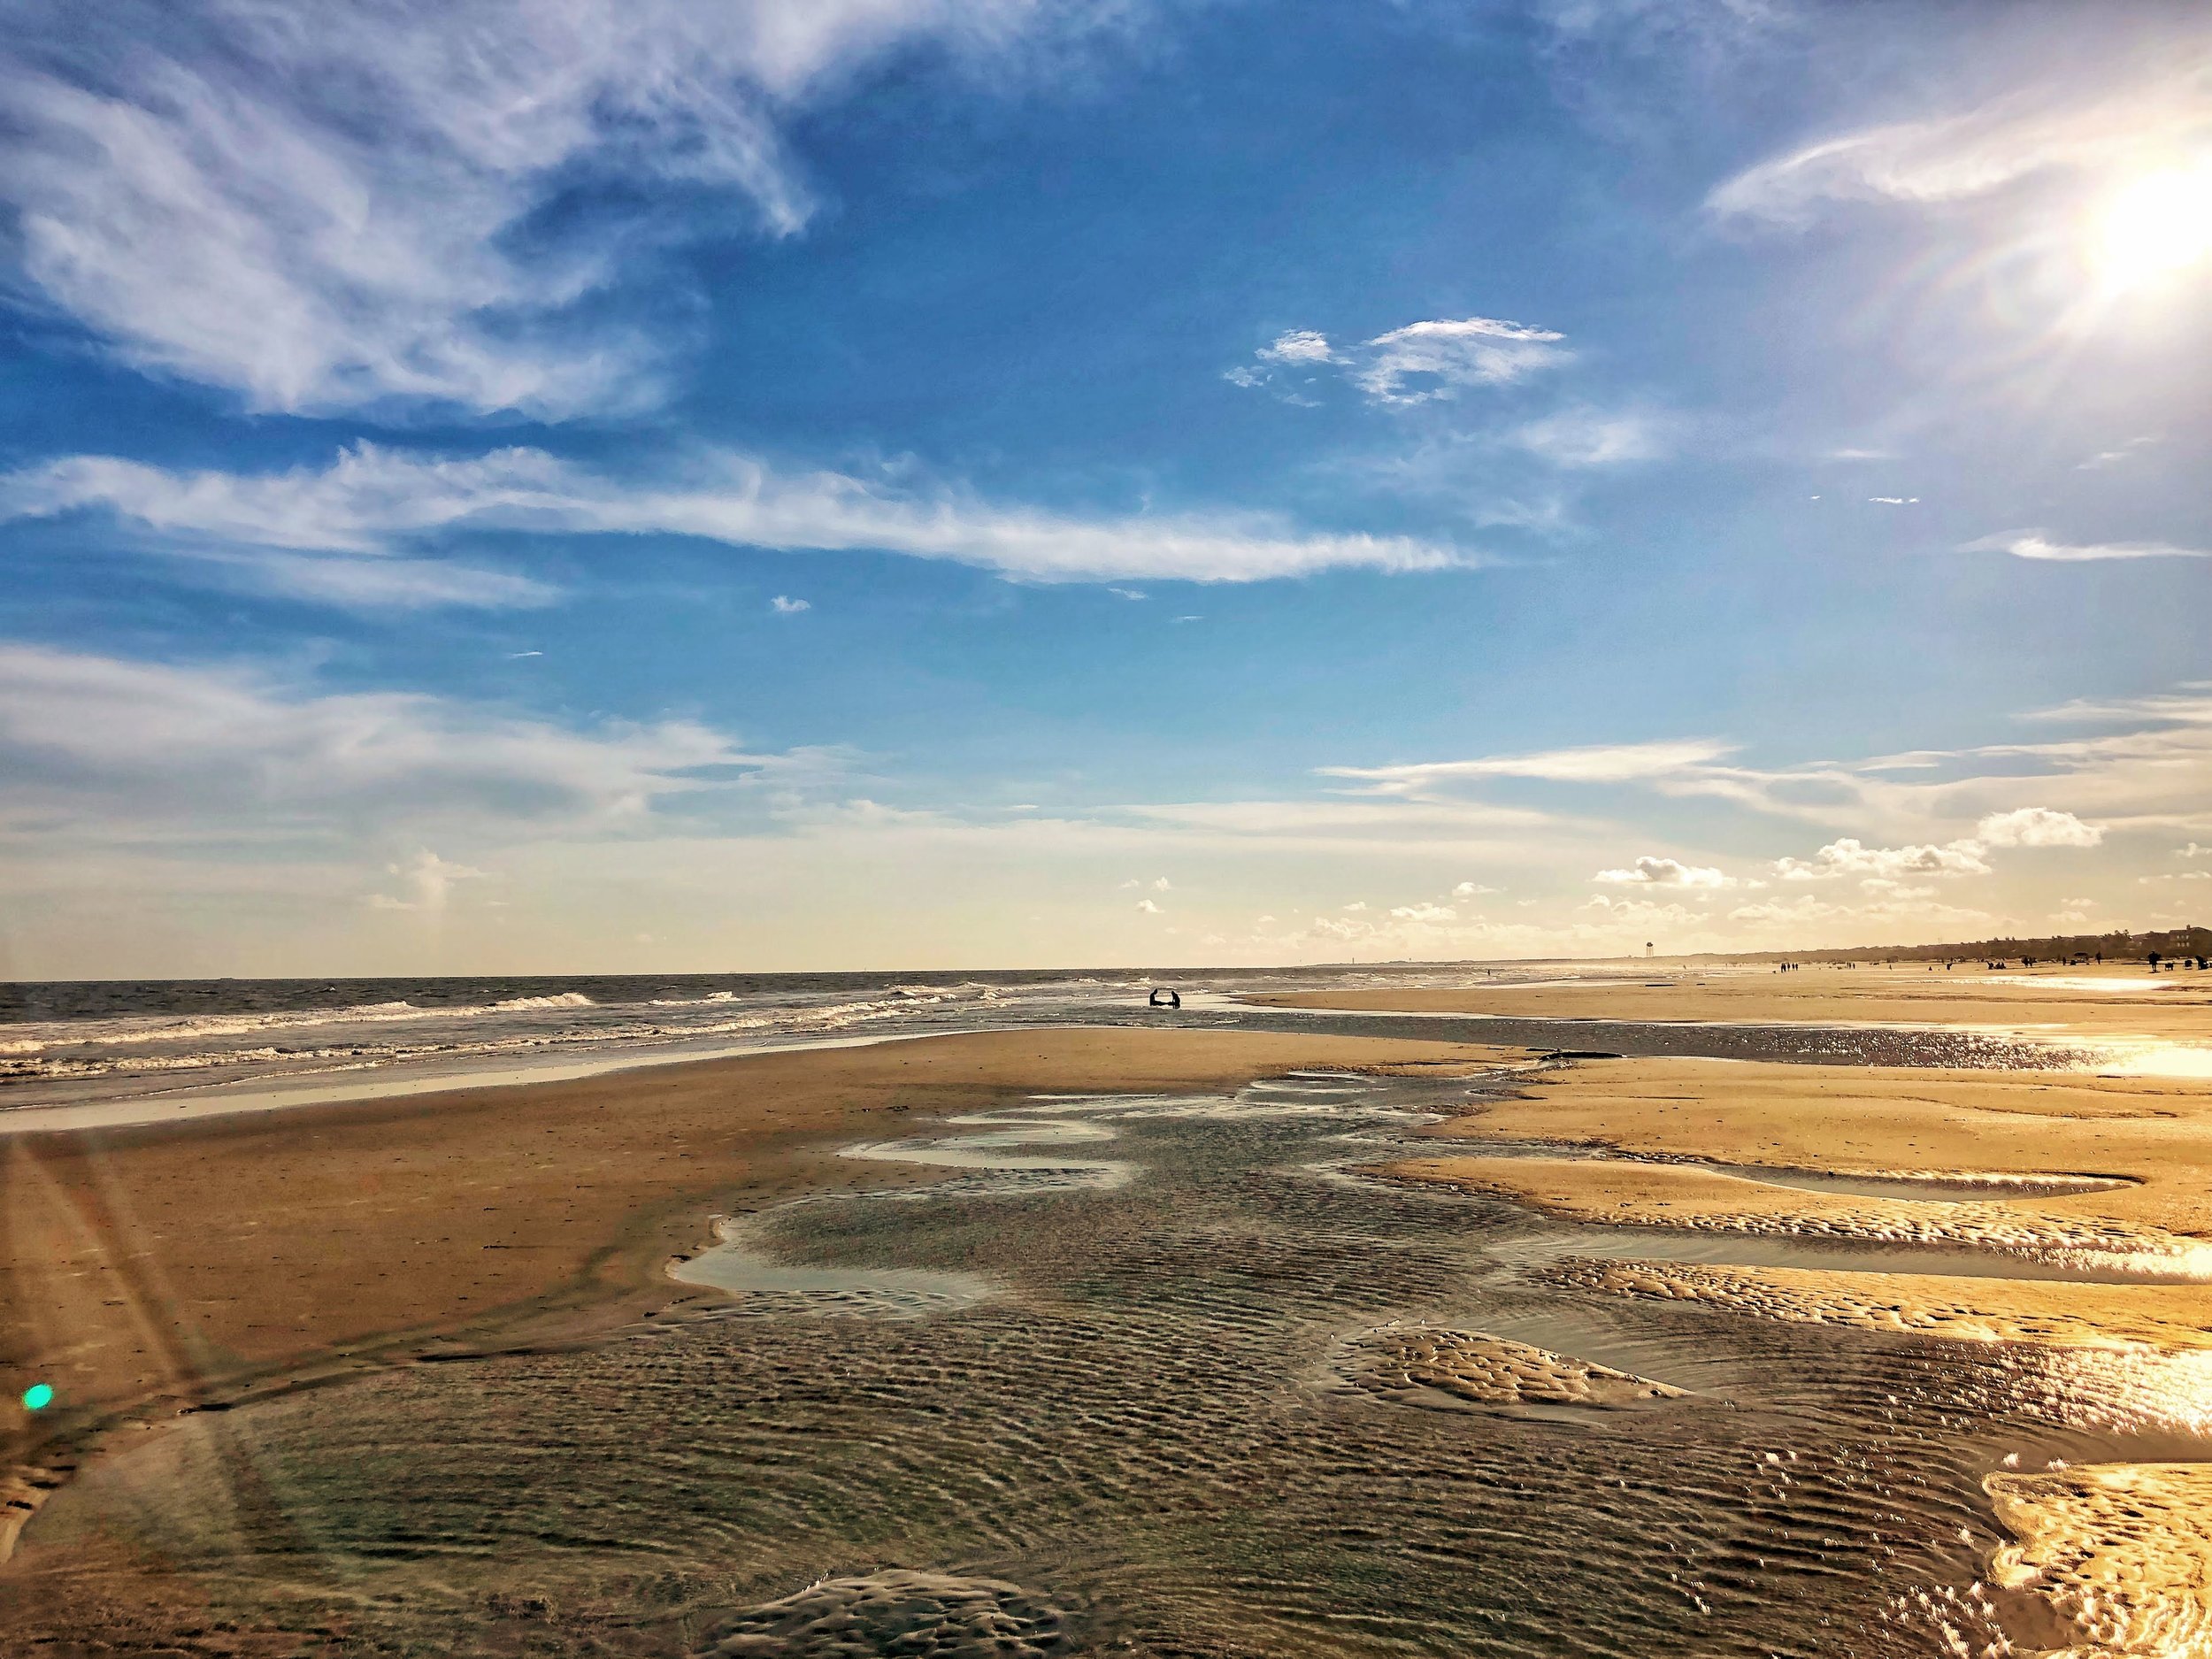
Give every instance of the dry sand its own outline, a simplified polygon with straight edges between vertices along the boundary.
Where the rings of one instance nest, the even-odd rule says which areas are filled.
[[[0,1463],[58,1464],[51,1445],[134,1403],[230,1398],[360,1359],[580,1339],[657,1309],[718,1296],[667,1280],[664,1264],[711,1241],[710,1213],[742,1213],[792,1192],[932,1179],[926,1171],[836,1158],[843,1141],[898,1133],[903,1119],[976,1109],[1020,1092],[1229,1089],[1268,1073],[1309,1066],[1467,1072],[1504,1055],[1467,1045],[1226,1032],[1067,1028],[949,1036],[872,1048],[775,1054],[647,1069],[568,1081],[250,1114],[167,1126],[12,1136],[0,1149]],[[58,1405],[36,1417],[13,1402],[34,1379],[56,1387]],[[42,1476],[30,1489],[0,1494],[19,1517]]]
[[[1785,973],[1763,970],[1654,971],[1631,978],[1602,977],[1566,984],[1479,986],[1448,989],[1394,988],[1256,995],[1247,1001],[1272,1006],[1636,1021],[1978,1027],[2064,1038],[2212,1042],[2212,973],[2188,970],[2153,976],[2141,963],[1988,973],[1978,965],[1931,972],[1923,967],[1835,969],[1812,967]],[[2084,989],[2083,981],[2109,982],[2110,989]]]

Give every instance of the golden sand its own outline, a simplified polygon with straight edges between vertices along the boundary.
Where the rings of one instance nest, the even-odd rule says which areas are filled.
[[[1999,1520],[2019,1540],[1995,1552],[1992,1576],[2005,1588],[2032,1593],[2069,1626],[2069,1645],[2052,1651],[2055,1659],[2119,1659],[2120,1655],[2197,1659],[2212,1653],[2212,1464],[2109,1463],[2038,1474],[1993,1473],[1983,1481]]]
[[[1682,1396],[1684,1391],[1671,1386],[1490,1333],[1419,1324],[1386,1325],[1348,1345],[1340,1372],[1348,1389],[1417,1406],[1469,1404],[1511,1408],[1530,1404],[1611,1409]]]
[[[1564,984],[1485,985],[1441,990],[1407,987],[1268,995],[1246,1000],[1274,1006],[1638,1021],[1976,1027],[2085,1039],[2142,1039],[2212,1042],[2212,973],[2186,971],[2152,976],[2142,963],[2115,964],[1990,973],[1978,965],[1930,972],[1923,964],[1896,968],[1809,968],[1785,973],[1764,969],[1655,970]],[[2084,989],[2085,980],[2110,988]]]
[[[2212,1278],[2212,1245],[2156,1229],[2101,1217],[2037,1213],[2025,1201],[1942,1202],[1858,1196],[1811,1192],[1691,1166],[1586,1158],[1449,1157],[1402,1162],[1386,1166],[1387,1175],[1509,1197],[1549,1214],[1579,1221],[1780,1237],[1831,1239],[1857,1242],[1991,1248],[2014,1253],[2092,1259],[2135,1270],[2203,1271]]]
[[[1984,1277],[1627,1261],[1571,1261],[1551,1271],[1553,1280],[1573,1288],[1702,1304],[1774,1319],[1916,1333],[1962,1340],[2021,1342],[2061,1348],[2113,1349],[2148,1348],[2164,1352],[2212,1349],[2212,1287],[2167,1285],[2114,1286]]]
[[[2193,1235],[2212,1233],[2212,1080],[2100,1078],[2057,1072],[1936,1070],[1639,1059],[1581,1062],[1527,1075],[1517,1094],[1434,1130],[1440,1137],[1536,1139],[1731,1164],[1882,1176],[1943,1177],[1959,1171],[2020,1177],[2101,1176],[2131,1183],[2118,1188],[1993,1199],[2016,1215]]]
[[[1640,1059],[1580,1062],[1526,1075],[1512,1097],[1429,1132],[1442,1140],[1539,1139],[1665,1159],[1693,1158],[1735,1166],[1741,1174],[1617,1158],[1552,1159],[1448,1156],[1394,1164],[1383,1172],[1498,1193],[1572,1220],[1698,1231],[1963,1247],[2070,1257],[2092,1265],[2212,1272],[2212,1083],[2058,1074]],[[1586,1287],[1689,1300],[1771,1317],[1918,1331],[1940,1336],[2082,1348],[2144,1345],[2169,1350],[2211,1346],[2212,1286],[2105,1285],[1893,1273],[1638,1263],[1587,1264],[1578,1271]],[[2093,1190],[2024,1191],[1955,1202],[1810,1191],[1756,1180],[1760,1167],[1878,1177],[2106,1177],[2131,1184]]]

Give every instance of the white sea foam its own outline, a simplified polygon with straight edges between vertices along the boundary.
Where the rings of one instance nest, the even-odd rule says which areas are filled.
[[[136,1017],[16,1026],[14,1032],[38,1034],[12,1036],[0,1042],[0,1053],[38,1053],[55,1047],[98,1047],[180,1042],[256,1035],[321,1026],[479,1019],[495,1015],[590,1008],[596,1005],[583,993],[569,992],[546,995],[517,997],[482,1005],[424,1006],[403,1001],[315,1009],[298,1009],[177,1018]]]

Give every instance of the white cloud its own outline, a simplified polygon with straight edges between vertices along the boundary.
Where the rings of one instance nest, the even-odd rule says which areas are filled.
[[[1431,925],[1455,922],[1459,919],[1456,910],[1451,907],[1427,902],[1393,908],[1389,914],[1394,919],[1424,925]]]
[[[378,553],[437,532],[471,528],[554,531],[570,534],[671,534],[785,550],[880,550],[977,565],[1014,577],[1043,581],[1134,578],[1248,582],[1351,566],[1407,572],[1465,566],[1480,561],[1450,546],[1399,536],[1301,534],[1264,515],[1143,515],[1087,518],[984,502],[955,488],[919,491],[834,472],[787,473],[741,454],[707,454],[672,483],[625,482],[588,472],[541,450],[513,447],[465,459],[439,459],[362,442],[342,451],[329,467],[270,473],[178,472],[114,457],[82,456],[47,463],[0,479],[0,517],[44,516],[99,507],[179,541],[357,555]]]
[[[1874,126],[1813,142],[1748,168],[1717,186],[1708,197],[1708,209],[1719,218],[1797,224],[1842,201],[1935,205],[1986,196],[2038,174],[2057,171],[2139,169],[2200,141],[2206,124],[2199,71],[2179,66],[2159,71],[2132,87],[2106,88],[2066,103],[2042,93],[2023,93],[1995,99],[1962,113]]]
[[[2041,531],[2029,530],[2003,533],[1962,544],[1961,551],[1999,551],[2028,560],[2059,562],[2085,562],[2169,557],[2212,558],[2212,550],[2183,547],[2162,542],[2070,543],[2052,541]]]
[[[1127,601],[1138,602],[1146,600],[1149,595],[1141,590],[1123,587],[1115,586],[1107,588],[1110,594]]]
[[[2103,840],[2103,828],[2084,823],[2073,814],[2040,807],[2025,807],[1984,817],[1977,826],[1976,838],[1991,847],[2087,848],[2099,845]]]
[[[241,668],[173,665],[12,645],[0,646],[0,827],[37,826],[42,834],[94,830],[182,842],[201,833],[353,834],[381,825],[488,822],[617,826],[643,823],[661,805],[710,787],[708,777],[738,770],[762,780],[827,759],[824,755],[749,756],[724,734],[691,721],[574,727],[425,695],[396,692],[316,693]]]
[[[1137,900],[1136,908],[1141,913],[1156,915],[1162,913],[1159,906],[1153,901],[1148,898]]]
[[[1990,874],[1980,842],[1964,839],[1944,845],[1925,844],[1890,848],[1869,848],[1855,838],[1843,838],[1820,848],[1810,861],[1784,856],[1773,866],[1782,879],[1798,881],[1826,879],[1847,876],[1873,877],[1891,879],[1911,875],[1963,876]]]
[[[1892,505],[1917,504],[1919,497],[1878,496],[1868,498],[1869,502],[1875,504],[1887,504]]]
[[[1732,746],[1713,740],[1695,739],[1592,746],[1448,762],[1418,763],[1379,767],[1329,767],[1318,769],[1320,775],[1352,779],[1370,784],[1377,793],[1415,794],[1441,783],[1462,780],[1503,777],[1567,782],[1607,783],[1657,778],[1690,769],[1730,753]]]
[[[1286,365],[1296,364],[1306,365],[1338,361],[1325,334],[1310,330],[1291,330],[1279,334],[1270,345],[1259,349],[1255,354],[1263,361]]]
[[[795,599],[779,594],[771,600],[771,608],[776,613],[781,615],[794,615],[811,610],[810,602],[803,599]]]
[[[419,610],[449,606],[483,609],[529,608],[556,603],[561,590],[530,577],[435,559],[305,555],[271,550],[244,552],[214,548],[168,549],[186,555],[187,565],[220,583],[355,611]]]
[[[1509,433],[1509,441],[1516,446],[1561,467],[1594,468],[1657,459],[1667,452],[1666,434],[1660,420],[1647,414],[1576,408],[1562,411],[1520,426]]]
[[[1388,404],[1408,404],[1453,397],[1463,387],[1509,384],[1564,361],[1569,354],[1558,345],[1564,336],[1552,330],[1500,319],[1477,317],[1454,320],[1441,319],[1415,322],[1366,342],[1367,358],[1352,373],[1355,382],[1370,399]]]
[[[1168,878],[1163,876],[1154,879],[1150,886],[1156,891],[1166,891],[1171,890],[1171,883]]]
[[[457,881],[484,879],[487,872],[444,859],[425,848],[403,864],[396,863],[388,865],[388,873],[397,878],[409,896],[403,898],[381,892],[371,893],[365,902],[372,909],[438,913],[446,910],[452,885]]]
[[[1462,899],[1499,893],[1501,889],[1468,880],[1457,883],[1452,890],[1452,896]]]
[[[772,237],[803,228],[815,205],[778,132],[784,117],[835,89],[856,66],[926,40],[973,56],[1049,19],[1079,28],[1098,7],[1005,0],[817,0],[804,6],[651,0],[330,0],[306,23],[281,8],[209,0],[127,4],[93,31],[66,5],[12,9],[10,62],[0,80],[0,193],[17,215],[13,242],[27,280],[137,367],[235,390],[256,410],[326,410],[403,400],[554,416],[649,399],[657,351],[637,334],[580,321],[577,303],[689,225],[718,219],[715,200],[747,204],[741,217]],[[591,213],[594,196],[630,199],[657,184],[683,193],[681,214]]]
[[[1225,377],[1242,388],[1270,389],[1294,403],[1311,403],[1303,392],[1324,369],[1339,369],[1367,399],[1382,405],[1403,406],[1449,399],[1468,387],[1507,385],[1565,362],[1571,356],[1556,331],[1502,319],[1478,317],[1417,321],[1340,351],[1318,331],[1288,330],[1254,353],[1257,364],[1233,366]],[[1556,432],[1532,427],[1523,447],[1571,455],[1634,442],[1625,427],[1608,434],[1591,423],[1601,418],[1586,416],[1578,431],[1573,417],[1563,416]],[[1568,465],[1598,464],[1569,459]]]
[[[1717,868],[1687,865],[1671,858],[1647,856],[1638,857],[1631,867],[1599,871],[1593,879],[1598,882],[1614,885],[1647,885],[1689,888],[1718,889],[1736,885],[1735,881]]]

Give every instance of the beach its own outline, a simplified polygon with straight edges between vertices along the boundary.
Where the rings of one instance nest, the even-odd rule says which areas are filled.
[[[814,1654],[927,1640],[940,1652],[1381,1653],[1417,1604],[1455,1652],[1778,1652],[1809,1621],[1855,1631],[1863,1654],[2052,1647],[2113,1629],[2143,1654],[2206,1613],[2202,1586],[2146,1563],[2195,1543],[2186,1502],[2212,1420],[2212,1084],[2083,1069],[1583,1056],[1431,1038],[1417,1010],[1394,1037],[1283,1030],[1038,1026],[636,1067],[580,1078],[6,1136],[0,1349],[11,1375],[49,1379],[56,1404],[14,1414],[0,1630],[16,1643],[218,1653],[407,1651]],[[1440,1031],[1513,995],[1651,1021],[1638,983],[1389,994],[1455,1001]],[[1842,1026],[1863,1003],[1719,991]],[[2192,1010],[2162,1002],[2129,1037],[2186,1041]]]
[[[1262,1006],[1519,1018],[1968,1028],[2084,1041],[2212,1043],[2212,974],[2188,969],[2153,974],[2139,962],[1993,970],[1978,961],[1962,961],[1947,972],[1941,963],[1844,967],[1816,965],[1780,972],[1771,966],[1717,964],[1701,968],[1657,963],[1507,983],[1441,987],[1396,987],[1256,994],[1247,1000]]]

